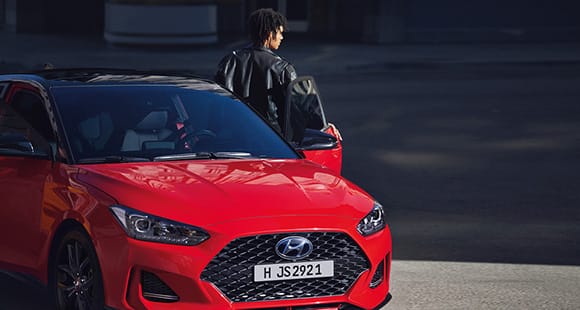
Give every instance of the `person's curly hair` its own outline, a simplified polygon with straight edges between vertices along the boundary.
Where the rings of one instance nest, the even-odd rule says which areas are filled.
[[[261,45],[267,40],[270,33],[276,33],[280,26],[287,29],[287,21],[285,17],[281,14],[277,12],[270,8],[264,8],[253,11],[249,17],[248,25],[250,37],[254,45]]]

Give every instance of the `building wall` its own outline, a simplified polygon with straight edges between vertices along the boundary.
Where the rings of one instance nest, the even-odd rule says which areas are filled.
[[[44,0],[18,0],[16,2],[15,31],[20,32],[43,32],[46,20],[47,17],[45,13]]]
[[[16,0],[0,0],[0,30],[9,31],[14,31],[16,27]]]
[[[311,0],[309,3],[310,16],[309,14],[309,34],[320,39],[325,40],[329,39],[343,41],[351,41],[358,42],[367,40],[369,35],[375,27],[376,18],[372,17],[377,7],[377,1],[371,0],[364,0],[357,2],[357,5],[353,5],[353,2],[348,0]]]
[[[259,7],[271,7],[277,10],[280,3],[286,6],[289,14],[306,18],[307,26],[300,35],[323,40],[380,43],[453,42],[489,42],[580,41],[580,0],[437,0],[359,0],[355,3],[351,0],[206,0],[217,5],[217,30],[220,41],[225,42],[246,38],[246,22],[248,13]],[[93,35],[102,36],[104,28],[104,0],[0,0],[0,29],[6,31]],[[132,0],[137,2],[146,0]]]
[[[435,41],[547,41],[576,40],[580,39],[580,0],[495,0],[475,1],[453,0],[414,0],[408,1],[404,9],[405,22],[406,26],[405,35],[406,41],[416,42]]]
[[[0,0],[0,29],[2,29],[2,28],[6,23],[5,18],[6,20],[6,7],[5,0]]]
[[[312,1],[321,21],[331,23],[326,25],[319,25],[313,30],[321,34],[328,30],[327,35],[351,41],[382,43],[454,42],[522,42],[545,41],[580,41],[580,0],[474,0],[470,1],[460,0],[358,0],[356,7],[351,1],[343,0]]]
[[[101,36],[103,32],[104,16],[104,0],[45,0],[45,6],[46,26],[45,30],[51,33],[74,34],[84,34]]]
[[[7,18],[5,24],[12,27],[12,31],[28,33],[82,34],[102,35],[104,16],[104,4],[103,0],[11,0],[5,0],[7,4],[14,3],[13,20]],[[8,17],[10,17],[11,12],[7,9]]]
[[[219,0],[217,3],[217,16],[218,14],[217,23],[217,29],[220,41],[233,41],[239,39],[245,35],[245,29],[247,4],[243,1],[239,0]]]

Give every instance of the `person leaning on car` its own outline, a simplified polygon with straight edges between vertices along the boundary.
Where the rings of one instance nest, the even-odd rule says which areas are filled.
[[[281,14],[271,9],[258,9],[249,16],[249,32],[252,43],[227,55],[221,60],[215,77],[215,81],[231,91],[248,103],[255,109],[275,128],[280,132],[284,122],[285,108],[284,101],[287,85],[296,78],[296,72],[293,65],[273,52],[278,49],[283,39],[283,33],[287,24],[286,18]]]

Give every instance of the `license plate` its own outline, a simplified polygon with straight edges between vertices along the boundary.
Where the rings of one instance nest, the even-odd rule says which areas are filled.
[[[314,278],[333,277],[334,273],[334,263],[331,259],[327,261],[299,262],[291,263],[256,265],[254,267],[254,282],[274,281],[298,279]]]

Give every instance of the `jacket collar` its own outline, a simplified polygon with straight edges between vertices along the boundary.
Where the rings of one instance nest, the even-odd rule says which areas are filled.
[[[254,50],[266,52],[274,55],[276,54],[270,49],[262,46],[251,44],[246,47],[246,48]]]

